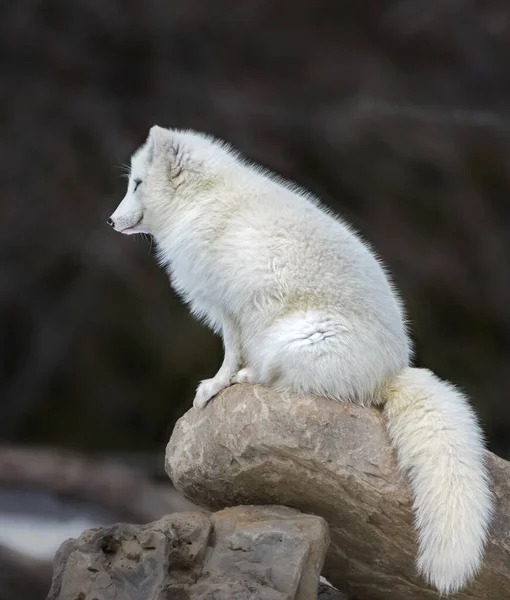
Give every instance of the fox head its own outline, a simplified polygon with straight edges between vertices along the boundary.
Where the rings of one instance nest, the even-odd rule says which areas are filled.
[[[156,236],[167,227],[184,201],[191,202],[194,196],[206,188],[210,189],[218,178],[224,173],[224,169],[235,160],[235,156],[224,143],[206,135],[198,132],[167,129],[154,125],[150,130],[147,140],[131,157],[131,166],[126,194],[107,222],[117,231],[128,235],[140,233],[147,233]]]

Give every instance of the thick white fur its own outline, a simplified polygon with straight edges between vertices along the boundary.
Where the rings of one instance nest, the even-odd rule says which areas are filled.
[[[232,382],[255,382],[296,393],[315,394],[366,405],[384,403],[391,438],[396,447],[401,467],[409,473],[414,495],[414,508],[419,540],[418,570],[442,593],[455,592],[473,577],[480,566],[492,508],[481,431],[465,396],[427,371],[409,368],[411,347],[404,323],[403,307],[378,258],[350,227],[324,209],[314,197],[246,162],[225,144],[202,134],[153,127],[146,143],[133,156],[127,194],[111,218],[116,229],[125,233],[151,233],[157,244],[160,260],[168,270],[174,287],[198,317],[223,336],[226,356],[216,376],[199,384],[194,404],[199,408]]]
[[[390,436],[397,450],[400,465],[409,475],[414,497],[415,522],[419,535],[418,569],[442,593],[456,592],[475,575],[481,562],[492,507],[492,503],[484,457],[484,443],[475,415],[464,396],[450,384],[441,381],[428,370],[407,368],[390,385],[384,410],[389,426]]]

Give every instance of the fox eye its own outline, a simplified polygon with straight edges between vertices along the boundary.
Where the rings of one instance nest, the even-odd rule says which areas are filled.
[[[135,188],[134,186],[134,191],[136,191],[139,186],[142,182],[140,179],[135,179],[134,182]]]

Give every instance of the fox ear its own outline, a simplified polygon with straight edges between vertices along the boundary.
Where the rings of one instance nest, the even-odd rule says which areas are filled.
[[[160,126],[155,125],[150,129],[148,138],[149,158],[149,162],[152,162],[153,157],[157,154],[163,151],[168,146],[170,139],[170,131]]]

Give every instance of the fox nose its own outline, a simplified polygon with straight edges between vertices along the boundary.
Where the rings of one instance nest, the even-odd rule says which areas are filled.
[[[112,227],[114,227],[114,221],[110,218],[108,218],[107,223],[109,225]]]

